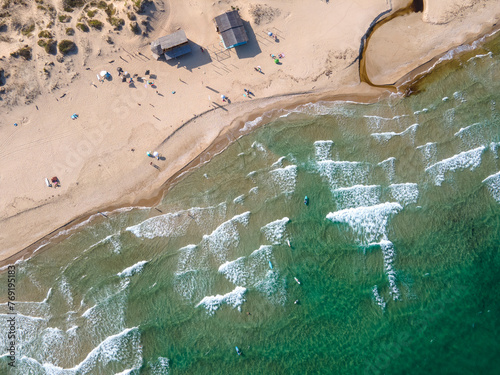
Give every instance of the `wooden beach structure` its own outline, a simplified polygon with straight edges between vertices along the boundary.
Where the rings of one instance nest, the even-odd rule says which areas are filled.
[[[189,45],[188,40],[184,31],[180,30],[170,35],[161,37],[157,39],[151,43],[151,49],[154,59],[159,60],[163,56],[166,60],[170,60],[191,52],[191,48]]]
[[[221,36],[224,46],[227,49],[248,43],[248,37],[244,27],[243,23],[237,10],[234,10],[218,16],[214,19],[216,26],[217,31]]]

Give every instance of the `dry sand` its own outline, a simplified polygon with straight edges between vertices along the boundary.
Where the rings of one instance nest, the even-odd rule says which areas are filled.
[[[113,31],[107,26],[102,31],[76,32],[74,36],[63,36],[67,27],[76,27],[77,9],[69,23],[53,25],[52,30],[58,40],[65,38],[76,41],[78,52],[64,57],[48,55],[36,43],[38,34],[48,20],[34,4],[12,11],[18,23],[29,22],[30,17],[37,20],[33,36],[24,36],[10,26],[0,35],[0,66],[9,76],[0,97],[0,260],[9,262],[22,256],[22,250],[66,224],[108,208],[141,204],[161,193],[164,183],[207,150],[224,147],[242,134],[238,129],[264,112],[318,100],[340,97],[363,101],[374,101],[388,93],[387,89],[374,87],[360,81],[357,59],[362,38],[376,19],[380,20],[407,6],[407,2],[398,0],[342,0],[328,2],[317,0],[271,0],[264,3],[194,0],[171,2],[154,1],[137,20],[148,36],[137,36],[130,31],[128,18],[122,31]],[[499,4],[494,1],[446,1],[441,8],[429,0],[429,10],[395,18],[378,29],[370,40],[366,55],[367,72],[372,82],[383,83],[394,82],[434,56],[486,32],[499,18]],[[223,50],[213,22],[214,17],[230,9],[238,6],[249,36],[249,44],[230,50]],[[184,29],[194,51],[172,63],[152,60],[149,43],[156,38],[180,29]],[[115,69],[119,67],[142,78],[150,69],[156,89],[135,80],[134,86],[122,82]],[[10,53],[25,44],[33,45],[33,58],[30,62],[10,57]],[[110,71],[113,79],[99,83],[95,75],[102,70]],[[59,177],[61,187],[46,188],[44,178]],[[165,160],[156,161],[146,156],[146,151],[159,151]],[[121,1],[116,16],[127,19],[125,4]],[[274,63],[269,54],[285,54],[280,65]],[[256,95],[250,99],[243,96],[245,87]],[[230,105],[221,101],[221,93],[231,98]],[[279,37],[277,41],[267,35],[270,30]],[[449,18],[458,9],[464,16]],[[74,112],[80,115],[76,121],[69,118]],[[254,66],[261,66],[263,73],[255,72]],[[441,32],[448,37],[431,38]],[[95,17],[104,21],[102,10]],[[427,43],[416,43],[416,35]],[[159,166],[159,170],[150,165],[152,161]]]

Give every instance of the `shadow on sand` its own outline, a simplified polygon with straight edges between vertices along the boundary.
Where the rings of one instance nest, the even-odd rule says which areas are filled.
[[[255,34],[248,21],[243,21],[244,27],[248,37],[248,42],[243,45],[235,47],[236,55],[237,53],[238,58],[243,59],[248,58],[252,58],[256,56],[262,52],[259,43]]]
[[[212,59],[208,50],[204,49],[202,53],[201,46],[189,40],[189,45],[191,48],[191,52],[185,55],[180,56],[176,58],[166,61],[168,65],[179,68],[184,68],[190,71],[190,72],[194,69],[212,62]]]

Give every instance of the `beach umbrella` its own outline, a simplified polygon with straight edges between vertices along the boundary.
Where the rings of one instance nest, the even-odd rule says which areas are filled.
[[[268,35],[271,36],[274,34],[272,32],[268,32]]]
[[[105,77],[108,73],[108,72],[103,70],[103,71],[100,72],[101,77]]]
[[[280,60],[279,59],[275,59],[274,61],[277,65],[278,64]]]

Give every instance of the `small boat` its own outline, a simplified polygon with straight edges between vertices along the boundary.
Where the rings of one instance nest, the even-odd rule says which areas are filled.
[[[300,286],[301,282],[295,277],[294,278],[294,279]]]
[[[269,265],[270,269],[273,269],[273,266],[271,261],[269,261]]]
[[[287,243],[290,248],[291,248],[291,244],[289,240],[287,238]]]
[[[242,354],[239,348],[236,346],[235,348],[238,355],[240,356]]]
[[[305,196],[304,200],[304,204],[307,206],[309,204],[309,200],[308,196]]]

